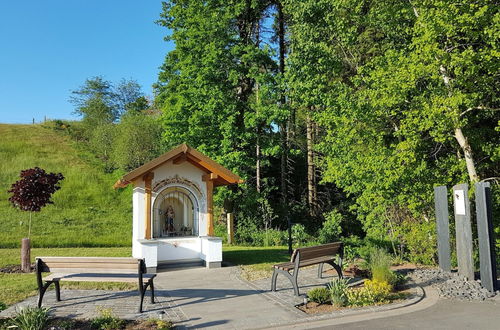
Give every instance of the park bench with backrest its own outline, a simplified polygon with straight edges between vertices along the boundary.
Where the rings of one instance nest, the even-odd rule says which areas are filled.
[[[273,265],[273,273],[271,281],[271,290],[276,292],[276,282],[278,274],[283,274],[290,280],[294,289],[294,294],[298,297],[299,291],[297,281],[299,269],[303,267],[310,266],[318,264],[318,277],[321,278],[323,271],[323,265],[326,263],[331,265],[337,271],[339,278],[342,278],[342,270],[343,246],[343,242],[337,242],[316,246],[295,249],[292,254],[290,262],[282,263]],[[335,262],[335,257],[337,257],[337,262]]]
[[[56,291],[56,297],[57,301],[61,301],[59,282],[63,281],[92,282],[113,282],[138,283],[140,296],[139,311],[141,314],[145,292],[149,286],[151,293],[151,303],[154,303],[154,289],[153,280],[157,274],[147,274],[144,259],[112,257],[36,257],[36,270],[39,293],[38,303],[38,307],[41,306],[43,297],[45,292],[50,285],[54,283]],[[42,279],[42,272],[50,272],[51,274]]]

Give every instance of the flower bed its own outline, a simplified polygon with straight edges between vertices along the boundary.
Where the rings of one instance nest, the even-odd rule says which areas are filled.
[[[357,307],[382,305],[399,301],[406,299],[411,296],[410,292],[402,287],[403,283],[407,280],[405,276],[390,269],[392,258],[388,254],[381,250],[373,250],[369,258],[366,263],[366,274],[369,274],[371,279],[366,279],[362,285],[353,287],[349,285],[349,279],[334,279],[325,287],[314,288],[307,293],[308,302],[295,307],[309,314],[325,313],[342,309]],[[355,269],[360,274],[359,269]]]

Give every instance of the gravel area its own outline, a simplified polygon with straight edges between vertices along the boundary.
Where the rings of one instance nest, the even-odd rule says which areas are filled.
[[[441,297],[445,298],[472,301],[482,301],[495,296],[495,294],[482,287],[479,280],[475,281],[467,281],[465,277],[460,276],[456,273],[446,272],[440,269],[428,268],[430,269],[418,269],[411,273],[411,276],[416,283],[423,285],[431,285],[437,289]],[[496,294],[500,293],[498,290]]]

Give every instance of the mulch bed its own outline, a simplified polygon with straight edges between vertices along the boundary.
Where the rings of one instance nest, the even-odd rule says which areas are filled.
[[[25,272],[21,271],[21,265],[10,265],[0,268],[0,273],[12,273],[10,274],[17,273],[23,273]],[[35,265],[33,262],[30,267],[30,272],[34,272],[35,270]]]

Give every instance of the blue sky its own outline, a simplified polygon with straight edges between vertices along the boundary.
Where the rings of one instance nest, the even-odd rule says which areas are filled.
[[[73,107],[68,101],[71,91],[82,85],[86,78],[99,75],[113,82],[117,82],[122,78],[135,79],[142,85],[145,94],[152,94],[151,85],[156,81],[159,67],[162,63],[167,52],[172,49],[173,45],[162,40],[168,31],[154,23],[161,11],[161,1],[105,0],[47,0],[43,1],[31,0],[8,1],[0,1],[0,123],[30,123],[34,117],[37,122],[45,118],[76,119],[72,113]]]

